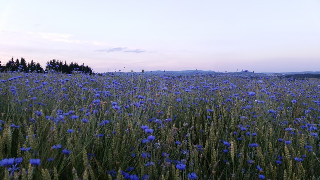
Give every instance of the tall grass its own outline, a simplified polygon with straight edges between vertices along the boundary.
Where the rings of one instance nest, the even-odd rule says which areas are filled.
[[[68,75],[57,73],[40,74],[13,73],[0,73],[0,158],[1,162],[0,177],[7,179],[196,179],[320,179],[319,146],[318,128],[320,117],[320,81],[315,79],[296,80],[265,76],[254,76],[214,75],[174,76],[170,74],[108,73],[101,75],[72,74]]]

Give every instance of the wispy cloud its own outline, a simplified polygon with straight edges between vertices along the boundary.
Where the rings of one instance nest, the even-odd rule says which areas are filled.
[[[141,53],[146,52],[146,51],[138,49],[134,49],[132,50],[125,47],[114,47],[116,48],[103,49],[95,50],[95,52],[105,52],[109,53],[114,52],[118,52],[133,53]]]
[[[133,50],[127,50],[123,52],[130,52],[137,53],[141,53],[146,52],[144,50],[137,49]]]
[[[106,49],[94,50],[97,52],[106,52],[110,53],[111,52],[115,52],[122,51],[126,49],[126,47],[115,47],[117,48],[112,48]]]
[[[155,53],[155,51],[148,51],[140,49],[136,49],[135,47],[123,47],[105,42],[101,41],[89,41],[77,39],[74,34],[58,33],[37,32],[10,31],[2,30],[0,30],[0,37],[1,39],[1,35],[5,35],[2,37],[5,37],[9,35],[21,38],[22,37],[31,38],[34,40],[42,40],[54,42],[61,42],[63,43],[84,45],[89,44],[102,47],[109,47],[111,48],[103,49],[99,49],[93,51],[95,52],[105,52],[110,53],[114,52],[133,53]]]

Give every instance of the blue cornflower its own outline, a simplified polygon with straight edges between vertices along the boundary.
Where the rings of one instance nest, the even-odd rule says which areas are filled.
[[[261,174],[259,175],[259,179],[265,179],[265,176]]]
[[[148,143],[151,142],[147,139],[143,139],[141,143],[145,144],[143,143]]]
[[[88,123],[88,119],[84,119],[86,118],[82,119],[83,124],[84,123]]]
[[[192,172],[193,173],[189,173],[188,176],[189,179],[197,179],[197,177],[196,173]]]
[[[211,109],[207,109],[207,112],[213,112],[213,110]]]
[[[92,153],[88,153],[88,158],[89,160],[94,159],[92,158],[97,156],[93,153],[91,154]]]
[[[124,171],[121,170],[121,174],[123,175],[125,179],[129,179],[130,177],[130,175]]]
[[[143,152],[141,156],[142,158],[146,158],[149,157],[147,158],[151,157],[151,154]]]
[[[254,92],[247,92],[248,96],[255,96],[256,93]],[[248,72],[248,70],[243,71],[246,72]]]
[[[150,137],[149,135],[147,139],[150,141],[153,141],[155,138],[155,136],[150,135]]]
[[[41,164],[41,160],[39,159],[30,159],[30,164],[34,166],[39,166]]]
[[[198,150],[201,150],[199,151],[204,150],[204,149],[202,145],[197,145]]]
[[[289,145],[290,143],[291,145],[291,141],[289,140],[284,142],[286,143],[285,144]]]
[[[312,146],[310,145],[305,145],[304,148],[307,149],[309,150],[307,151],[312,150]]]
[[[10,126],[14,128],[20,128],[20,126],[19,125],[11,124]]]
[[[228,147],[230,147],[231,144],[229,142],[225,141],[223,141],[224,145]]]
[[[67,132],[70,133],[74,132],[74,130],[72,129],[68,129]]]
[[[154,165],[154,162],[148,162],[144,165],[146,166],[150,166]]]
[[[130,180],[139,180],[139,177],[135,174],[131,175],[129,177]]]
[[[130,167],[125,171],[130,172],[128,171],[133,171],[134,169],[134,167]]]
[[[71,118],[72,119],[74,120],[79,118],[80,117],[76,115],[72,115]]]
[[[15,158],[14,161],[16,165],[20,164],[23,160],[23,158],[21,157],[17,157],[19,158]]]
[[[60,144],[56,144],[58,145],[54,145],[53,144],[52,149],[61,149],[62,147],[62,145]]]
[[[26,148],[24,147],[20,148],[21,151],[28,151],[32,148],[30,147]]]
[[[162,152],[162,156],[165,157],[169,157],[169,154],[164,152],[163,154]]]
[[[175,143],[176,145],[180,145],[183,144],[179,141],[176,141]]]
[[[33,123],[36,123],[36,120],[33,118],[29,118],[29,121]]]
[[[251,134],[253,135],[251,136],[257,136],[257,133],[255,132]]]
[[[150,175],[146,174],[140,178],[143,180],[149,180],[149,176]]]
[[[274,113],[272,114],[276,113],[276,111],[272,109],[268,110],[268,113]]]
[[[108,120],[103,120],[99,125],[99,126],[103,126],[111,122]]]
[[[151,134],[155,131],[152,129],[147,128],[149,129],[145,129],[145,133]]]
[[[1,159],[0,164],[2,166],[6,166],[4,167],[10,166],[14,164],[14,158],[6,158],[2,160]]]
[[[278,164],[282,164],[282,161],[278,160],[276,160],[277,165]]]
[[[186,166],[185,164],[180,163],[176,165],[176,168],[181,170],[185,170]]]
[[[311,136],[316,137],[318,137],[318,133],[311,133]]]
[[[223,150],[224,153],[228,153],[229,151],[226,149]]]
[[[245,127],[241,127],[241,131],[246,131],[247,129]]]
[[[95,134],[96,137],[103,137],[105,135],[103,134]]]
[[[108,169],[107,173],[113,176],[114,178],[117,173],[114,169],[111,170],[109,171]]]
[[[64,149],[62,150],[63,154],[66,154],[67,155],[71,153],[71,150]]]
[[[100,99],[96,99],[91,102],[95,105],[99,105],[100,103]]]
[[[37,116],[41,116],[42,114],[42,112],[38,111],[36,111],[35,114]]]
[[[19,167],[15,167],[18,165],[13,165],[13,166],[8,169],[8,170],[10,173],[9,174],[10,176],[14,176],[14,171],[16,171],[20,169]]]
[[[256,143],[251,143],[253,144],[249,144],[249,147],[256,147],[260,146]]]

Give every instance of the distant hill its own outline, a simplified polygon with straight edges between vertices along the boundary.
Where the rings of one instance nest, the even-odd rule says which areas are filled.
[[[298,79],[311,78],[316,78],[320,79],[320,73],[318,74],[310,74],[304,73],[306,74],[291,74],[285,75],[285,77],[290,78]]]
[[[241,76],[248,76],[252,77],[263,76],[267,76],[269,75],[283,77],[299,79],[308,78],[320,78],[320,71],[313,71],[293,72],[276,73],[268,72],[262,72],[256,73],[248,71],[232,72],[219,72],[213,71],[193,70],[173,71],[163,71],[160,70],[156,71],[145,71],[144,74],[148,75],[155,74],[162,75],[166,75],[183,76],[183,75],[187,76],[200,74],[201,75],[209,74],[220,75],[228,75],[226,74]],[[138,73],[142,73],[140,72],[135,72]]]

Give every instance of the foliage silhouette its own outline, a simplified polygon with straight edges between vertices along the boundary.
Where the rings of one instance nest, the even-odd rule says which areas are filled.
[[[14,60],[12,57],[3,67],[0,60],[0,70],[1,72],[10,71],[16,71],[28,73],[31,72],[45,73],[43,72],[53,71],[70,74],[71,73],[75,71],[77,72],[81,72],[85,73],[92,74],[92,68],[89,67],[84,65],[85,64],[80,65],[77,63],[72,62],[68,65],[66,61],[63,63],[62,61],[56,60],[54,59],[47,62],[46,64],[45,71],[42,67],[38,62],[36,64],[32,59],[30,63],[27,63],[25,59],[23,58]]]

